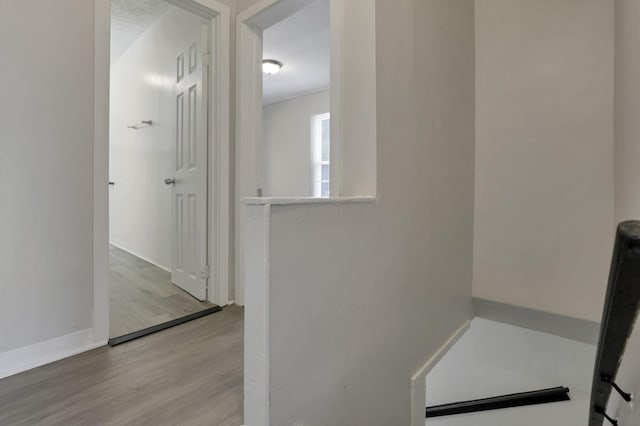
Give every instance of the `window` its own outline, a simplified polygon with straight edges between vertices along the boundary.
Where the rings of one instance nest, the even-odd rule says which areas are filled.
[[[312,116],[312,145],[311,149],[312,155],[312,185],[314,197],[330,197],[330,113],[326,113]]]

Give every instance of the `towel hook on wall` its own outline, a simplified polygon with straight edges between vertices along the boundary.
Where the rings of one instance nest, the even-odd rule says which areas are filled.
[[[138,130],[145,127],[150,126],[154,123],[153,122],[152,120],[144,120],[140,123],[135,125],[128,125],[127,128],[135,130]]]

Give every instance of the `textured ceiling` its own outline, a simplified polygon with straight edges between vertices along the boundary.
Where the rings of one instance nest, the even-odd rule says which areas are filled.
[[[154,23],[173,6],[161,0],[111,0],[111,63],[113,64],[135,40],[136,40]]]
[[[263,36],[263,53],[264,59],[275,59],[285,64],[278,74],[271,76],[264,76],[263,85],[263,99],[265,104],[269,104],[293,97],[326,89],[330,87],[330,17],[329,0],[317,0],[287,19],[265,30]]]

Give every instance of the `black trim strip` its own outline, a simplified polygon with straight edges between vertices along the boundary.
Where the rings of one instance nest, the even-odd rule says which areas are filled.
[[[557,402],[570,400],[569,392],[569,388],[565,387],[557,387],[548,389],[512,394],[501,396],[434,406],[426,408],[426,418],[446,416],[466,413],[470,413],[524,406]]]
[[[117,337],[109,339],[108,344],[111,348],[112,347],[125,343],[174,327],[203,317],[223,310],[220,306],[215,306],[180,318],[163,323],[141,330]]]

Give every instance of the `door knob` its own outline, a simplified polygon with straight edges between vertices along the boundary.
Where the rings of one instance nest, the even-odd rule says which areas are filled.
[[[164,181],[165,184],[168,185],[175,185],[176,181],[175,178],[166,178]]]

